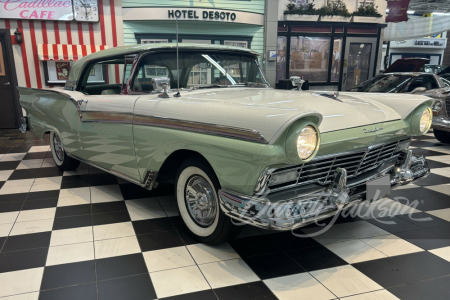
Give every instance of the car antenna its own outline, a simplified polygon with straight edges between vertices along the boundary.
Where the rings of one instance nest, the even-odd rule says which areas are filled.
[[[176,17],[176,51],[177,69],[177,93],[173,96],[176,97],[181,97],[180,93],[179,84],[180,77],[179,74],[180,73],[179,66],[179,58],[178,49],[179,51],[178,42],[178,17]]]

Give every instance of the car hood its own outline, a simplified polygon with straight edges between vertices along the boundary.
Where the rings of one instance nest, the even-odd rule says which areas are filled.
[[[164,99],[151,95],[140,97],[136,103],[135,114],[145,115],[242,128],[259,131],[269,141],[274,141],[280,133],[296,120],[307,115],[317,115],[321,121],[319,128],[322,133],[401,119],[406,116],[417,106],[430,98],[406,94],[401,95],[366,93],[340,93],[336,99],[331,92],[282,90],[251,88],[215,88],[181,92],[181,97]]]
[[[430,61],[429,59],[421,58],[403,58],[397,60],[385,70],[384,69],[383,73],[404,72],[419,72],[422,67]]]

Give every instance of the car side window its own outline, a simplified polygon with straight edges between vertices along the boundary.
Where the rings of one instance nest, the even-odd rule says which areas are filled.
[[[137,71],[132,84],[131,88],[132,92],[145,93],[149,93],[153,91],[152,79],[158,77],[171,77],[168,69],[164,66],[152,64],[149,60],[143,60],[140,64]]]
[[[446,87],[449,87],[450,85],[450,81],[449,80],[442,77],[439,78],[444,82],[444,83]]]
[[[427,91],[428,90],[437,89],[438,87],[436,80],[432,77],[434,76],[420,75],[422,76],[417,76],[414,80],[409,86],[407,92],[411,92],[415,89],[419,87],[425,87]]]

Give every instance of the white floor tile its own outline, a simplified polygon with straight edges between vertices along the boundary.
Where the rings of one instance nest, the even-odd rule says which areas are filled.
[[[57,246],[69,244],[74,244],[88,242],[93,242],[93,234],[91,225],[86,227],[83,227],[70,229],[56,230],[52,231],[50,243],[50,246]]]
[[[278,299],[283,300],[324,300],[335,299],[336,297],[327,289],[313,277],[308,273],[302,273],[293,275],[264,280],[264,282],[269,289],[273,292]]]
[[[42,159],[33,159],[29,160],[22,160],[20,164],[18,165],[16,169],[27,169],[40,168],[42,165],[44,160]]]
[[[380,290],[378,291],[377,291],[361,294],[348,297],[344,298],[344,300],[401,300],[386,290]]]
[[[118,185],[106,185],[108,186],[103,186],[91,187],[91,202],[94,203],[100,203],[118,201],[124,200],[122,195],[120,189]]]
[[[329,228],[329,229],[318,235],[315,234],[322,228],[317,229],[319,228],[315,227],[313,228],[308,228],[302,229],[303,232],[312,236],[315,240],[323,245],[331,244],[349,240],[353,240],[356,238],[355,237],[335,226],[333,226]]]
[[[201,264],[214,262],[227,260],[232,259],[241,258],[228,243],[223,243],[223,244],[211,246],[212,245],[198,244],[188,245],[187,247],[197,264]]]
[[[359,240],[352,240],[331,244],[326,245],[327,248],[350,264],[372,260],[377,259],[388,257],[386,255],[371,247],[367,244]]]
[[[45,158],[42,164],[41,168],[56,167],[56,165],[53,158],[49,157],[51,158]]]
[[[146,209],[134,209],[128,210],[131,220],[134,221],[150,219],[154,219],[158,218],[167,217],[166,213],[162,207],[158,206],[159,207],[154,207]]]
[[[4,224],[0,224],[0,237],[4,237],[8,236],[14,224],[15,223],[6,223]]]
[[[130,237],[118,238],[114,239],[104,240],[94,242],[95,246],[95,253],[96,259],[98,259],[117,256],[137,253],[141,252],[136,236],[132,236]]]
[[[32,221],[16,223],[15,224],[10,234],[11,236],[15,235],[19,235],[35,233],[42,232],[51,231],[53,226],[54,219],[47,219],[43,220]]]
[[[30,191],[31,187],[32,186],[28,186],[22,185],[23,186],[19,186],[7,187],[3,186],[0,190],[0,195],[4,195],[22,193],[27,193]],[[9,182],[7,180],[7,182],[5,184]]]
[[[33,292],[39,291],[43,275],[44,269],[42,266],[41,268],[37,268],[21,270],[12,272],[0,273],[0,280],[1,284],[0,293],[0,297]]]
[[[94,260],[94,246],[92,242],[85,243],[73,244],[68,245],[56,246],[50,247],[47,258],[46,266],[57,265],[90,260]]]
[[[4,171],[0,171],[0,181],[7,181],[10,176],[14,171],[15,170],[2,170]]]
[[[339,224],[336,224],[337,227],[345,231],[355,237],[361,239],[361,238],[365,238],[389,234],[388,232],[368,222],[364,221],[359,221],[355,222],[351,222]]]
[[[35,180],[36,179],[22,179],[18,180],[10,180],[6,182],[5,183],[2,188],[2,189],[8,187],[8,188],[11,187],[25,186],[30,187],[32,186]]]
[[[435,210],[431,211],[427,211],[427,213],[428,213],[442,219],[446,220],[446,221],[450,222],[450,208],[446,208],[446,209]]]
[[[450,262],[450,246],[447,247],[439,248],[431,250],[428,251]]]
[[[441,193],[448,195],[450,195],[450,184],[441,184],[443,185],[426,186],[425,187],[425,188]]]
[[[150,273],[150,276],[158,298],[167,297],[195,292],[210,289],[210,287],[197,266],[191,266],[187,267]]]
[[[30,192],[46,191],[51,190],[59,190],[61,186],[62,176],[54,176],[56,177],[39,178],[35,179],[35,181],[32,187],[31,188]]]
[[[310,274],[316,278],[320,282],[329,290],[338,297],[344,297],[362,293],[383,289],[382,287],[365,275],[350,265],[326,269],[310,272]]]
[[[57,207],[71,206],[76,205],[90,204],[91,203],[90,199],[90,195],[75,195],[77,196],[63,197],[59,197],[57,205]]]
[[[131,222],[121,222],[123,223],[118,223],[102,225],[94,226],[93,228],[94,236],[94,240],[98,241],[99,240],[103,240],[117,238],[130,236],[134,236],[135,232],[133,226]]]
[[[420,211],[414,208],[400,203],[394,200],[388,198],[384,198],[379,200],[372,203],[363,203],[351,209],[355,211],[357,216],[363,218],[379,218],[391,216],[401,215],[415,213]],[[412,201],[415,199],[410,199],[408,200]]]
[[[18,217],[16,222],[23,222],[48,219],[53,219],[55,216],[56,212],[56,208],[54,206],[53,208],[49,208],[30,210],[25,210],[21,211]]]
[[[9,154],[5,154],[0,160],[0,161],[4,162],[5,161],[16,161],[24,159],[22,158],[28,153],[11,153]]]
[[[160,205],[164,207],[164,206],[177,205],[177,201],[175,196],[160,196],[162,197],[157,197],[158,201],[160,204]]]
[[[259,277],[252,271],[244,261],[244,259],[237,259],[222,261],[199,265],[201,271],[205,277],[212,288],[219,288],[234,285],[247,283],[257,281],[259,281]]]
[[[125,203],[129,211],[130,210],[143,210],[152,208],[156,207],[160,207],[160,205],[156,198],[145,198],[141,199],[131,200],[126,200]]]
[[[406,254],[424,251],[424,250],[394,235],[390,234],[390,235],[374,237],[365,239],[362,239],[363,242],[383,253],[388,256],[393,256]]]
[[[145,261],[149,272],[153,272],[184,267],[195,265],[195,263],[190,254],[184,246],[171,248],[152,251],[144,252],[143,255]]]
[[[19,211],[12,211],[14,212],[10,212],[0,213],[0,224],[13,223],[15,222],[17,217],[19,213]]]
[[[50,151],[50,146],[32,146],[28,152],[29,153],[41,152],[45,152]]]
[[[30,293],[22,294],[10,296],[1,299],[4,300],[38,300],[39,296],[39,292],[32,292]]]
[[[60,191],[59,198],[64,197],[81,196],[86,196],[86,195],[90,196],[90,188],[88,187],[82,187],[80,188],[62,189]]]

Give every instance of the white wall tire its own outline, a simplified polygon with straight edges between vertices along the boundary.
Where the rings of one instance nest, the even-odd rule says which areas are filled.
[[[59,169],[68,171],[70,170],[74,170],[79,166],[80,162],[77,160],[73,158],[68,156],[64,150],[64,148],[61,140],[59,136],[56,132],[50,132],[50,139],[49,141],[53,159],[56,165]]]
[[[175,185],[175,193],[181,218],[184,223],[189,234],[197,240],[203,243],[210,244],[217,244],[225,242],[235,237],[241,230],[243,226],[237,226],[232,223],[231,219],[222,212],[220,208],[217,192],[221,187],[212,169],[207,162],[200,158],[191,158],[182,163],[177,174]],[[208,212],[208,217],[214,216],[213,221],[209,218],[203,218],[204,214],[198,215],[188,208],[191,202],[187,201],[186,191],[190,181],[193,178],[205,179],[204,185],[212,188],[207,194],[210,196],[206,202],[207,204],[214,199],[217,210],[202,210],[202,212]],[[204,197],[200,197],[201,201],[206,199]],[[204,225],[203,220],[209,221]]]

